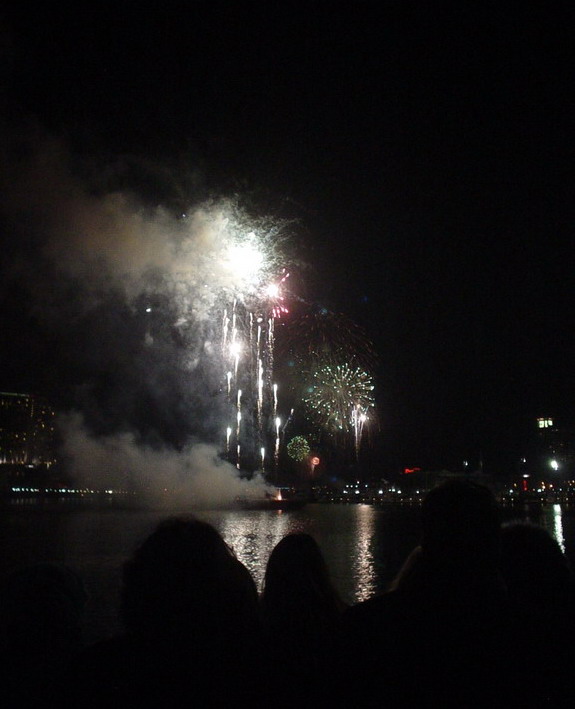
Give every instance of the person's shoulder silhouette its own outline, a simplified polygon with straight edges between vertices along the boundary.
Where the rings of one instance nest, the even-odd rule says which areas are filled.
[[[256,688],[251,672],[257,671],[260,628],[257,588],[249,572],[239,561],[214,527],[198,519],[174,518],[163,521],[135,552],[124,566],[121,612],[126,633],[121,637],[101,644],[87,653],[78,675],[81,696],[93,707],[116,701],[142,706],[182,706],[194,701],[210,705],[254,700]]]
[[[500,515],[496,500],[488,488],[467,480],[451,480],[431,490],[423,500],[420,518],[421,527],[420,542],[410,555],[387,593],[358,604],[346,611],[336,649],[334,687],[351,700],[353,696],[374,697],[359,706],[375,706],[376,701],[386,701],[389,706],[408,707],[436,704],[443,707],[498,707],[509,701],[509,694],[499,681],[504,659],[513,646],[506,622],[507,600],[499,569]]]

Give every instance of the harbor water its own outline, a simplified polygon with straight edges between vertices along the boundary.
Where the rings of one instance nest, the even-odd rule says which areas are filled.
[[[353,604],[384,590],[419,537],[419,505],[320,504],[311,503],[298,510],[200,510],[192,514],[215,526],[253,576],[260,590],[267,560],[275,544],[289,532],[308,532],[316,538],[325,556],[333,580],[345,602]],[[3,577],[15,568],[42,561],[64,562],[80,574],[87,588],[88,598],[85,619],[85,641],[90,642],[110,636],[120,629],[118,613],[122,565],[136,547],[153,529],[161,519],[178,514],[190,514],[189,510],[167,509],[141,509],[113,503],[96,505],[55,499],[50,501],[26,498],[13,500],[1,510],[0,533],[0,571]],[[575,562],[575,507],[549,504],[536,507],[503,508],[504,519],[526,519],[544,526],[557,540],[571,561]]]

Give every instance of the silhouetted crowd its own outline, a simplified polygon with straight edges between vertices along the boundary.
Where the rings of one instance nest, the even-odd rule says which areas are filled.
[[[520,522],[502,525],[496,500],[488,489],[467,481],[452,481],[430,491],[421,507],[421,543],[413,550],[387,592],[352,606],[345,606],[334,587],[322,553],[312,536],[301,533],[286,535],[270,553],[261,595],[250,573],[212,526],[196,519],[178,518],[163,521],[124,565],[121,601],[122,634],[86,647],[82,643],[82,612],[87,598],[81,580],[69,568],[47,563],[25,568],[5,579],[0,592],[0,646],[2,674],[0,707],[157,708],[245,706],[250,707],[439,707],[443,708],[574,707],[574,680],[571,659],[575,613],[572,572],[559,544],[542,526]]]

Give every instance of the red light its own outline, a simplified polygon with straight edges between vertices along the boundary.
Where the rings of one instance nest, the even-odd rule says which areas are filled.
[[[315,466],[319,465],[320,461],[320,458],[318,457],[312,457],[310,462],[311,462],[312,465]]]
[[[417,467],[413,468],[405,468],[404,470],[404,474],[410,474],[421,470],[421,468]]]

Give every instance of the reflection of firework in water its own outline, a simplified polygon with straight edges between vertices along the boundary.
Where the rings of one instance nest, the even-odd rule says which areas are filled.
[[[361,367],[347,364],[327,364],[319,367],[311,373],[309,386],[304,402],[310,413],[320,427],[332,435],[352,434],[357,455],[358,454],[364,425],[368,419],[370,410],[375,406],[373,394],[374,386],[372,377]]]

